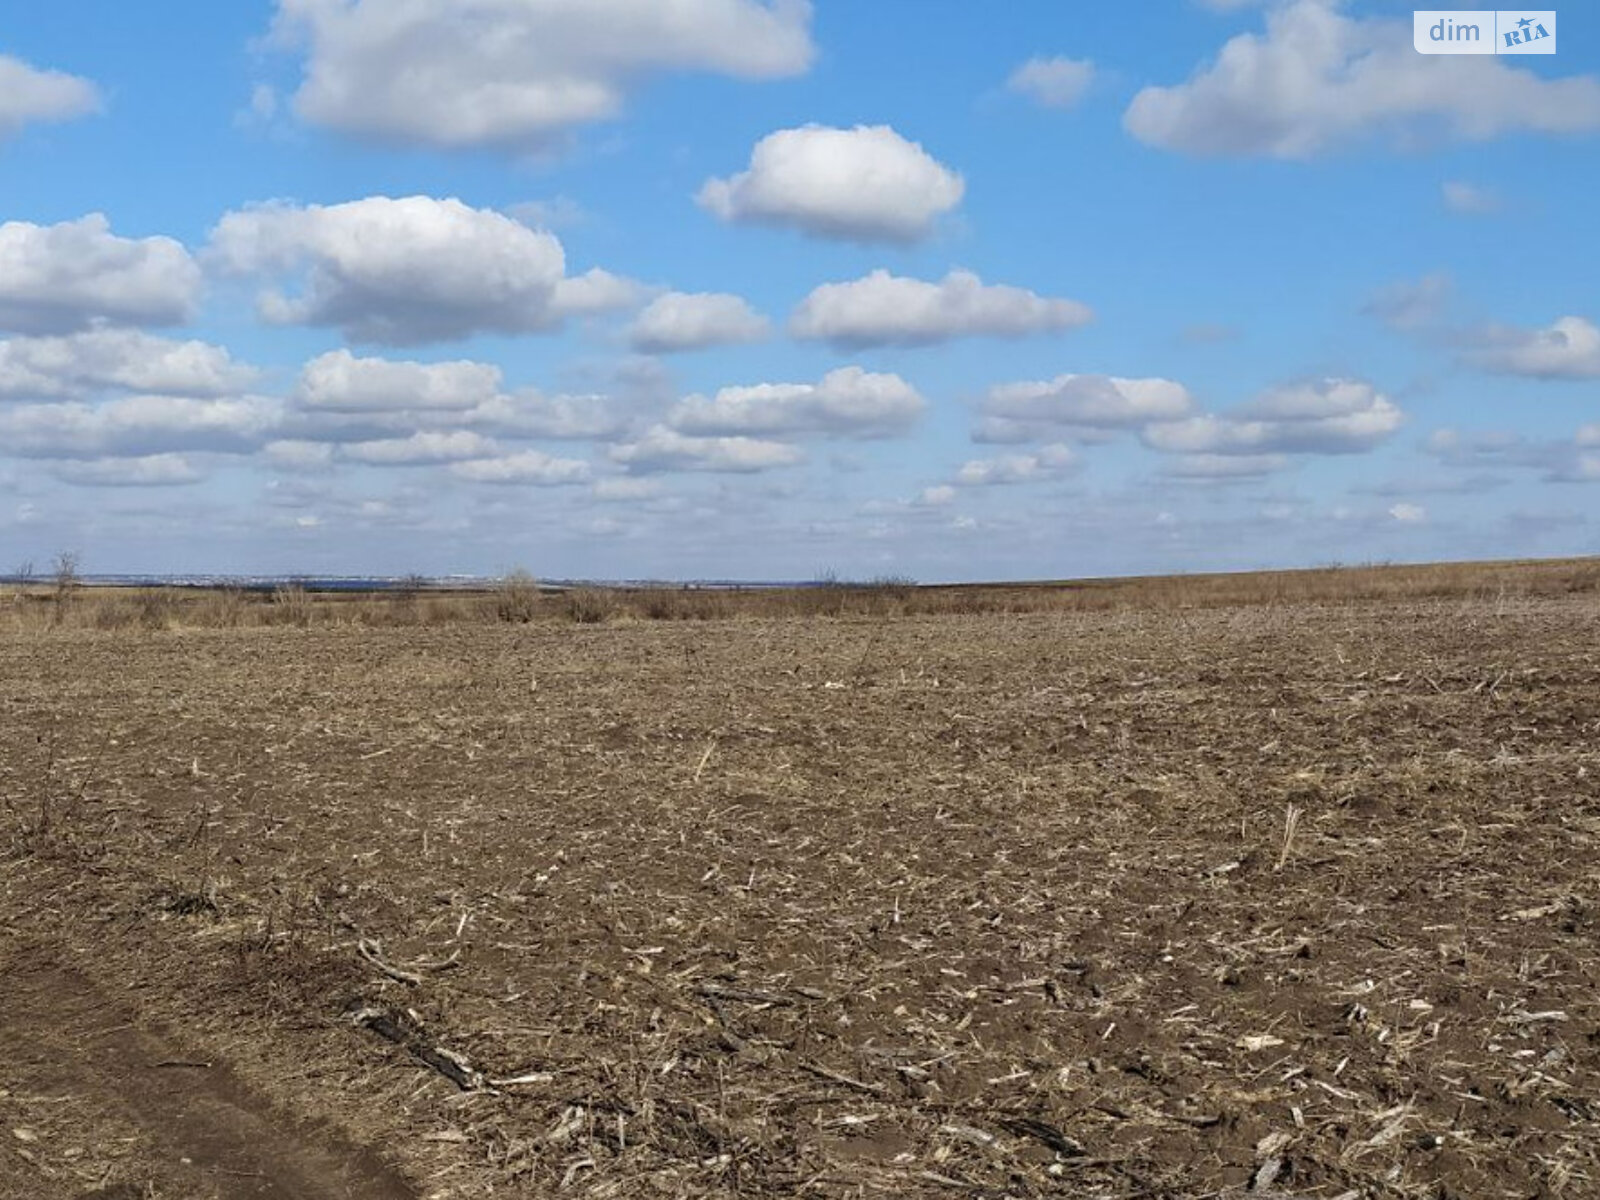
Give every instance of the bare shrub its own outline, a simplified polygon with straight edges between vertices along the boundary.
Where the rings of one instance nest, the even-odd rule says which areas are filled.
[[[847,607],[849,585],[836,571],[829,569],[819,573],[815,582],[788,593],[795,611],[803,615],[841,616]]]
[[[496,584],[491,600],[491,608],[497,620],[509,623],[529,623],[538,616],[540,590],[537,582],[528,571],[519,568],[506,575]]]
[[[169,629],[172,624],[178,608],[177,594],[169,587],[140,592],[135,602],[136,619],[141,628],[153,631]]]
[[[869,615],[904,615],[917,586],[914,580],[907,576],[888,574],[873,578],[865,583],[851,589],[854,610]]]
[[[234,628],[244,624],[250,603],[246,592],[239,586],[230,584],[216,589],[208,590],[199,604],[194,608],[194,617],[199,624],[209,627]]]
[[[75,551],[63,551],[55,557],[53,569],[53,623],[62,624],[82,585],[80,573],[80,555]]]
[[[616,613],[619,607],[614,593],[604,588],[585,587],[570,589],[561,594],[560,608],[563,615],[576,624],[599,624],[610,620]]]
[[[294,581],[275,587],[272,599],[272,623],[305,628],[310,624],[312,613],[312,601],[303,584]]]
[[[105,596],[98,598],[79,618],[80,623],[86,623],[99,630],[117,630],[129,628],[139,620],[137,605],[121,596]]]
[[[411,573],[402,578],[391,591],[383,608],[387,623],[402,625],[417,625],[423,620],[421,609],[423,599],[429,587],[429,580],[419,573]],[[378,623],[371,614],[363,614],[368,624]]]

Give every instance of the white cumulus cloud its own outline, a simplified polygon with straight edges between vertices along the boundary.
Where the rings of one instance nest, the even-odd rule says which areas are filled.
[[[832,370],[816,384],[772,383],[722,388],[712,397],[697,395],[684,398],[668,414],[667,423],[678,432],[694,435],[766,435],[816,434],[859,437],[888,436],[906,430],[923,412],[927,403],[912,385],[894,373],[871,373],[853,366]]]
[[[326,469],[332,464],[334,456],[334,446],[328,443],[299,439],[280,439],[266,443],[262,448],[262,453],[268,465],[281,470],[297,472],[314,472]]]
[[[75,402],[0,406],[0,444],[10,454],[28,457],[90,458],[95,457],[141,457],[171,452],[210,451],[243,454],[258,448],[282,423],[282,405],[276,400],[253,397],[222,399],[141,395],[122,397],[96,405]]]
[[[1600,377],[1600,326],[1581,316],[1563,316],[1547,328],[1536,330],[1491,330],[1488,348],[1469,353],[1471,360],[1492,371],[1541,379],[1587,379]]]
[[[510,485],[558,486],[586,483],[590,477],[590,464],[580,460],[557,458],[536,450],[528,450],[511,455],[458,462],[450,467],[452,474],[471,482]]]
[[[131,239],[114,236],[104,214],[93,213],[79,219],[46,226],[20,221],[0,223],[0,329],[30,334],[60,334],[84,330],[99,325],[174,325],[188,320],[201,284],[201,272],[181,243],[166,237]]]
[[[490,147],[524,151],[547,148],[575,126],[613,117],[622,110],[628,93],[650,74],[698,70],[752,81],[793,76],[808,70],[813,57],[808,0],[670,0],[280,0],[273,32],[281,45],[305,47],[305,77],[294,97],[295,110],[308,121],[370,139],[447,148]]]
[[[493,441],[475,432],[462,430],[444,431],[424,430],[403,438],[381,439],[351,443],[342,447],[341,455],[347,459],[375,466],[406,466],[439,464],[494,456],[498,448]]]
[[[611,460],[640,472],[698,471],[728,473],[754,473],[799,463],[805,457],[800,449],[782,442],[741,436],[721,437],[700,437],[687,435],[662,425],[652,427],[636,440],[613,447],[610,453]]]
[[[464,422],[493,435],[511,438],[531,438],[608,440],[618,435],[626,425],[625,415],[610,396],[595,394],[546,396],[533,389],[521,389],[513,393],[499,396],[463,415]]]
[[[409,410],[468,410],[492,400],[500,393],[501,371],[494,365],[469,361],[454,361],[430,364],[355,356],[343,349],[323,354],[303,366],[295,395],[297,400],[308,409],[342,412]]]
[[[511,334],[544,331],[558,326],[566,316],[630,304],[633,286],[603,271],[568,278],[563,247],[554,234],[532,229],[500,212],[470,207],[454,198],[376,196],[331,206],[274,203],[227,213],[212,232],[210,254],[225,272],[299,286],[294,293],[272,287],[260,297],[261,316],[274,323],[336,327],[353,341],[403,345],[458,339],[484,332]]]
[[[12,136],[29,123],[61,122],[92,114],[100,108],[100,96],[94,84],[86,79],[62,72],[37,68],[16,57],[0,54],[0,139]]]
[[[357,356],[343,349],[319,355],[304,366],[292,395],[296,405],[292,434],[300,440],[350,442],[384,440],[423,431],[467,429],[484,435],[509,438],[610,439],[621,433],[626,423],[624,411],[606,395],[545,395],[532,388],[503,391],[500,367],[467,359],[432,363]]]
[[[955,483],[962,486],[991,486],[1032,482],[1060,474],[1075,468],[1078,463],[1077,455],[1069,446],[1058,444],[1042,447],[1037,453],[1004,456],[995,458],[971,460],[963,464],[954,475]]]
[[[1227,414],[1208,414],[1147,425],[1140,436],[1149,447],[1164,452],[1187,455],[1341,454],[1368,451],[1397,430],[1404,419],[1401,410],[1371,385],[1359,380],[1330,379],[1276,388]]]
[[[755,144],[748,169],[725,179],[708,179],[697,196],[699,204],[723,220],[788,226],[816,236],[861,241],[916,242],[931,233],[937,218],[957,206],[965,190],[963,178],[888,126],[859,126],[849,129],[812,125],[773,132]]]
[[[1351,17],[1324,0],[1296,0],[1267,9],[1265,33],[1235,36],[1184,84],[1146,87],[1136,95],[1123,116],[1126,129],[1141,141],[1166,149],[1201,155],[1256,155],[1302,160],[1375,135],[1387,135],[1404,144],[1427,138],[1479,141],[1512,132],[1571,134],[1600,130],[1600,80],[1589,74],[1546,79],[1504,57],[1489,55],[1421,55],[1413,49],[1411,28],[1402,21]]]
[[[203,478],[203,474],[181,455],[169,453],[132,457],[61,461],[51,471],[60,480],[82,486],[129,487],[175,486],[195,483]]]
[[[769,335],[770,323],[739,296],[723,293],[692,293],[670,292],[656,298],[639,313],[629,330],[630,345],[637,351],[651,354],[670,353],[758,341]]]
[[[177,341],[150,335],[138,330],[106,328],[55,337],[18,337],[0,341],[0,397],[47,398],[75,398],[95,390],[108,388],[182,395],[213,396],[243,389],[257,376],[254,370],[234,362],[226,348],[195,340]]]
[[[881,268],[858,280],[820,285],[800,302],[790,320],[790,333],[801,339],[826,341],[840,348],[929,344],[964,336],[1017,336],[1073,328],[1091,320],[1093,314],[1085,304],[1069,299],[1042,297],[1030,290],[1004,285],[985,285],[977,274],[962,270],[951,271],[938,283],[896,276]]]
[[[1053,426],[1078,426],[1094,429],[1118,429],[1138,427],[1153,421],[1171,421],[1188,415],[1194,408],[1193,398],[1183,385],[1163,378],[1126,378],[1088,374],[1064,374],[1047,381],[1025,381],[1003,384],[990,388],[981,401],[980,410],[990,421],[991,440],[1026,440],[1032,431]],[[1015,436],[1006,436],[1008,430],[1015,430]]]
[[[1007,85],[1009,90],[1027,97],[1043,107],[1061,109],[1071,108],[1082,98],[1093,80],[1095,72],[1094,64],[1088,60],[1077,60],[1062,56],[1050,57],[1033,57],[1016,68],[1008,78]]]

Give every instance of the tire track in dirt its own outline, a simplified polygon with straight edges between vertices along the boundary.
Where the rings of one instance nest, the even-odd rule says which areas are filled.
[[[18,947],[0,957],[0,1062],[4,1075],[42,1100],[37,1109],[46,1135],[20,1160],[0,1161],[0,1197],[28,1196],[36,1200],[146,1195],[202,1200],[416,1200],[417,1192],[372,1150],[345,1144],[321,1131],[298,1129],[273,1112],[221,1063],[205,1064],[169,1036],[138,1026],[131,1010],[80,971],[39,951]],[[119,1135],[134,1135],[150,1152],[138,1154],[141,1183],[99,1188],[86,1184],[60,1191],[66,1172],[49,1163],[49,1147],[73,1143],[95,1147]]]

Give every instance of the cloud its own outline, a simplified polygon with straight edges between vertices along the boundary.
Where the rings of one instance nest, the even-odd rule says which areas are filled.
[[[924,488],[918,495],[914,503],[922,507],[940,507],[945,506],[953,502],[957,494],[956,489],[950,485],[935,485]]]
[[[1538,466],[1548,465],[1548,455],[1522,435],[1511,431],[1492,431],[1464,432],[1448,427],[1433,430],[1424,440],[1421,447],[1423,453],[1446,465],[1456,467],[1479,467]]]
[[[500,394],[501,371],[493,365],[469,361],[456,361],[431,364],[375,358],[358,358],[342,348],[322,355],[304,364],[295,394],[296,400],[308,409],[347,413],[420,410],[461,411],[492,401]]]
[[[1423,441],[1422,448],[1425,453],[1455,465],[1477,459],[1485,450],[1496,457],[1506,450],[1523,444],[1522,435],[1507,431],[1467,434],[1453,428],[1446,427],[1432,431]]]
[[[1358,380],[1328,379],[1276,388],[1224,415],[1209,414],[1147,425],[1140,436],[1146,445],[1161,452],[1188,455],[1343,454],[1368,451],[1396,431],[1404,418],[1401,410],[1369,384]]]
[[[280,0],[273,31],[280,44],[307,48],[304,79],[294,98],[295,109],[305,120],[364,138],[450,149],[486,147],[516,151],[541,150],[560,143],[573,127],[618,116],[631,89],[649,75],[670,71],[700,71],[754,80],[794,76],[808,70],[815,52],[809,36],[810,6],[805,0],[675,0],[671,3],[642,3],[637,0],[408,0]]]
[[[1504,486],[1510,481],[1504,476],[1486,472],[1479,472],[1468,475],[1457,475],[1430,478],[1412,475],[1351,487],[1350,492],[1390,498],[1401,498],[1432,495],[1480,495]]]
[[[814,236],[868,242],[913,243],[931,234],[936,219],[959,204],[965,186],[961,177],[887,125],[841,129],[814,124],[770,133],[754,146],[748,170],[727,178],[707,180],[697,196],[698,204],[723,220],[787,226]]]
[[[1582,316],[1564,316],[1545,329],[1531,331],[1508,329],[1490,330],[1486,336],[1495,344],[1469,355],[1469,360],[1491,371],[1541,379],[1588,379],[1600,377],[1600,326]]]
[[[0,444],[13,456],[52,458],[139,457],[182,451],[210,451],[241,454],[251,452],[269,438],[282,422],[282,406],[278,401],[254,397],[222,399],[142,395],[122,397],[95,406],[77,402],[0,407]]]
[[[1363,381],[1342,379],[1326,379],[1288,384],[1271,389],[1234,410],[1235,417],[1280,422],[1298,422],[1342,419],[1346,417],[1359,417],[1386,411],[1387,401],[1369,384]]]
[[[509,485],[557,486],[585,483],[590,479],[590,465],[580,460],[556,458],[536,450],[528,450],[511,455],[458,462],[450,467],[451,473],[470,482]]]
[[[618,435],[626,426],[626,419],[610,397],[602,395],[565,395],[546,396],[532,389],[523,389],[509,395],[501,395],[463,415],[463,422],[495,435],[513,438],[530,438],[608,440]]]
[[[761,384],[720,389],[713,398],[695,394],[682,400],[668,413],[667,423],[678,432],[694,435],[774,435],[815,434],[858,437],[890,436],[908,429],[926,408],[926,403],[913,386],[894,373],[870,373],[853,366],[832,370],[816,384]]]
[[[629,329],[629,340],[633,349],[642,353],[670,353],[764,340],[770,331],[770,323],[739,296],[723,293],[692,293],[670,292],[658,297],[643,309]]]
[[[1544,476],[1549,482],[1585,483],[1600,482],[1600,423],[1592,423],[1579,427],[1569,445],[1558,444],[1552,448],[1548,473]]]
[[[302,440],[352,442],[382,440],[389,434],[407,435],[424,430],[465,429],[506,438],[610,439],[625,428],[625,416],[607,395],[544,395],[532,388],[503,391],[501,369],[493,364],[464,360],[431,363],[358,356],[339,349],[305,363],[293,394],[296,407],[289,430]]]
[[[20,337],[0,341],[0,397],[47,398],[74,398],[102,388],[212,397],[244,388],[257,376],[253,369],[234,363],[226,348],[194,340],[179,342],[128,329],[98,329],[59,337]]]
[[[609,453],[613,461],[641,472],[694,471],[733,473],[753,473],[796,464],[805,456],[798,448],[781,442],[744,437],[701,437],[689,436],[658,424],[637,440],[614,447]]]
[[[1557,470],[1547,477],[1551,482],[1577,482],[1581,483],[1600,482],[1600,453],[1588,452],[1575,455],[1570,463],[1564,468]]]
[[[1404,524],[1418,524],[1427,521],[1427,512],[1425,508],[1415,504],[1402,502],[1394,505],[1387,510],[1389,515],[1394,521]]]
[[[1076,105],[1086,92],[1096,74],[1094,64],[1090,61],[1059,57],[1033,57],[1014,70],[1007,80],[1008,90],[1027,97],[1043,108],[1068,109]]]
[[[355,442],[342,447],[340,453],[343,458],[375,466],[402,466],[429,465],[492,457],[498,449],[494,442],[480,434],[471,431],[455,430],[451,431],[419,431],[407,437]]]
[[[1570,439],[1533,440],[1511,431],[1464,432],[1448,427],[1435,430],[1422,443],[1424,453],[1453,468],[1524,468],[1542,471],[1545,482],[1600,482],[1600,425],[1581,426]]]
[[[1101,429],[1135,428],[1153,421],[1172,421],[1190,414],[1195,403],[1185,386],[1162,378],[1123,378],[1099,375],[1064,374],[1047,381],[1025,381],[992,386],[984,396],[979,407],[986,420],[979,433],[984,441],[1026,441],[1062,426]]]
[[[1182,454],[1164,467],[1161,474],[1174,478],[1193,481],[1213,481],[1259,479],[1283,469],[1289,460],[1282,454],[1234,455],[1208,453]]]
[[[192,484],[201,480],[204,476],[181,455],[168,453],[121,458],[102,458],[83,461],[62,461],[54,467],[52,473],[62,481],[81,486],[130,487],[171,486]]]
[[[97,213],[46,227],[17,220],[0,224],[0,329],[29,334],[63,334],[85,330],[97,325],[175,325],[189,319],[200,285],[200,270],[180,243],[164,236],[129,240],[113,235],[104,214]]]
[[[1426,275],[1414,281],[1398,281],[1381,287],[1362,309],[1364,313],[1374,317],[1390,328],[1401,331],[1415,331],[1435,326],[1440,322],[1452,296],[1453,282],[1449,274],[1438,272]]]
[[[593,268],[582,275],[563,279],[556,283],[553,308],[563,316],[580,316],[600,314],[632,306],[640,300],[643,290],[637,282],[611,273],[599,268]]]
[[[984,335],[1012,337],[1076,327],[1093,319],[1090,308],[1074,300],[1045,298],[1025,289],[1003,285],[985,285],[977,275],[968,271],[952,271],[937,283],[896,276],[881,268],[856,281],[819,285],[797,307],[789,322],[790,332],[799,339],[827,341],[839,349],[854,349],[892,345],[924,345],[959,337]]]
[[[1446,208],[1452,212],[1465,215],[1491,215],[1501,211],[1503,204],[1497,192],[1463,181],[1445,181],[1441,186],[1441,194]]]
[[[12,136],[29,123],[61,122],[92,114],[100,109],[101,103],[97,87],[89,80],[61,72],[36,68],[16,57],[0,54],[0,140]]]
[[[276,89],[267,84],[256,84],[252,89],[250,101],[246,109],[241,112],[236,119],[236,124],[247,125],[253,124],[262,125],[270,123],[277,113],[279,106],[279,98]]]
[[[961,486],[993,486],[1032,482],[1058,475],[1076,468],[1078,464],[1077,456],[1069,446],[1058,444],[1041,448],[1037,453],[971,460],[963,464],[955,473],[954,482]]]
[[[595,500],[608,503],[624,503],[657,499],[664,494],[664,489],[658,480],[624,476],[615,476],[596,480],[592,488],[591,494]]]
[[[565,195],[558,195],[546,200],[528,200],[509,205],[505,210],[508,214],[525,224],[538,229],[556,229],[581,225],[589,219],[588,211],[577,201]]]
[[[564,250],[555,235],[532,229],[497,211],[470,207],[458,200],[415,196],[403,198],[373,197],[331,206],[273,203],[227,213],[212,232],[209,255],[224,272],[299,285],[297,295],[272,287],[260,297],[261,316],[272,323],[335,327],[352,341],[401,345],[458,339],[479,333],[533,333],[557,328],[565,317],[630,303],[634,286],[601,270],[567,278]]]
[[[334,458],[334,448],[331,444],[299,439],[282,439],[269,442],[262,448],[263,457],[270,466],[283,470],[298,472],[318,472],[331,466]]]
[[[1297,0],[1267,9],[1265,34],[1242,34],[1226,42],[1215,61],[1204,65],[1184,84],[1141,89],[1124,114],[1124,127],[1137,139],[1160,148],[1198,155],[1305,159],[1382,134],[1405,145],[1424,139],[1478,141],[1513,132],[1579,134],[1600,129],[1600,80],[1588,75],[1547,79],[1493,55],[1420,55],[1413,49],[1411,31],[1400,22],[1351,18],[1323,0]]]

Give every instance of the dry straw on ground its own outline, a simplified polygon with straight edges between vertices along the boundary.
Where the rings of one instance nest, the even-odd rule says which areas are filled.
[[[314,597],[307,625],[59,627],[24,619],[0,640],[0,980],[0,1196],[304,1196],[843,1197],[1588,1196],[1600,1193],[1600,963],[1594,948],[1600,812],[1600,604],[1580,565],[1364,579],[1398,596],[1314,594],[1311,582],[1204,584],[1180,607],[1175,584],[1123,585],[1116,604],[1035,603],[1035,610],[663,621],[624,611],[587,625],[546,608],[526,624],[485,616],[406,628],[329,618],[341,601]]]

